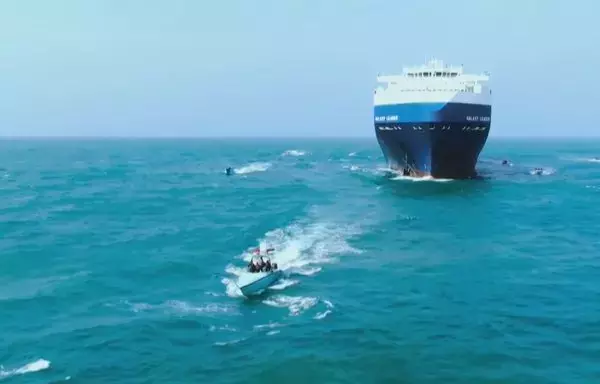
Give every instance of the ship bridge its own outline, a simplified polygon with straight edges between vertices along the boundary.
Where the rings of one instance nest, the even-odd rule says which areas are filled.
[[[445,65],[443,61],[437,59],[433,59],[425,64],[417,66],[407,66],[403,67],[402,73],[397,75],[378,75],[377,80],[380,85],[375,91],[375,104],[388,104],[396,102],[418,102],[449,101],[453,99],[458,102],[480,103],[488,104],[491,93],[488,83],[490,74],[468,74],[464,72],[463,66]]]
[[[482,75],[465,74],[463,66],[444,65],[443,61],[437,59],[433,59],[421,66],[403,67],[402,75],[379,75],[377,78],[378,82],[383,83],[396,83],[408,80],[447,80],[459,77],[463,81],[469,81],[473,82],[480,81],[485,81],[489,80],[489,74],[486,73]]]

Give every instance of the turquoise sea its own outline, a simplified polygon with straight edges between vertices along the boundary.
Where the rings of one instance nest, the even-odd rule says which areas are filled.
[[[417,180],[389,175],[375,139],[74,140],[0,140],[0,382],[5,383],[521,383],[600,383],[600,159],[600,140],[505,140],[490,138],[479,161],[480,180],[462,181]],[[260,298],[249,300],[240,296],[233,282],[245,264],[246,251],[260,244],[277,248],[275,258],[287,276]],[[236,168],[235,176],[223,175],[227,165]],[[545,169],[540,176],[530,173],[535,166]]]

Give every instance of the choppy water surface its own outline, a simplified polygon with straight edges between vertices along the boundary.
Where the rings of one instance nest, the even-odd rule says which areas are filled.
[[[14,383],[80,382],[85,383],[310,383],[600,383],[599,249],[600,157],[599,142],[489,140],[479,165],[482,181],[433,181],[399,177],[388,172],[374,139],[356,140],[208,140],[0,141],[0,381]],[[234,283],[246,263],[248,250],[260,244],[277,248],[274,259],[285,272],[285,278],[260,298],[243,299]],[[235,176],[224,176],[227,165],[235,168]]]

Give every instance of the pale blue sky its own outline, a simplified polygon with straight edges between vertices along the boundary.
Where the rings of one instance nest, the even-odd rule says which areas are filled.
[[[420,0],[416,1],[382,0],[220,0],[214,1],[52,0],[5,0],[0,3],[0,135],[151,136],[372,136],[372,93],[377,73],[400,71],[403,64],[418,64],[434,56],[455,64],[464,64],[467,70],[491,72],[493,85],[492,136],[539,135],[598,135],[600,36],[598,0]]]

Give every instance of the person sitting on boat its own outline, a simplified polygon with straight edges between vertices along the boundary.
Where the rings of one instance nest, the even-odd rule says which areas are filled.
[[[257,264],[256,265],[255,260],[251,260],[247,267],[249,272],[251,273],[255,273],[259,272],[259,270]]]
[[[271,271],[272,267],[270,260],[268,259],[265,260],[265,259],[261,257],[261,261],[263,266],[263,270],[266,272],[267,272]]]

